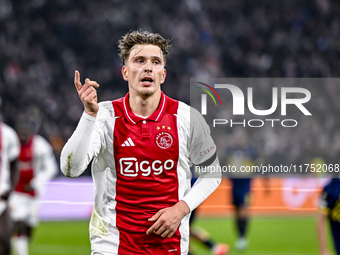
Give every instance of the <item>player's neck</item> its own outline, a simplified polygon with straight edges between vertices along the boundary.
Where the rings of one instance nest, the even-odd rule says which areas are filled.
[[[161,97],[161,92],[160,89],[158,93],[158,91],[155,93],[145,98],[138,95],[134,95],[133,93],[130,93],[129,102],[130,107],[133,112],[139,116],[148,117],[157,110]]]

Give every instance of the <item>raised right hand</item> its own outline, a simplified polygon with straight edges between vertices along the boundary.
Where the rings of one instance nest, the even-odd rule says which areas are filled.
[[[99,109],[98,102],[97,93],[95,87],[99,87],[99,85],[96,81],[92,81],[88,78],[85,79],[85,84],[83,85],[81,84],[80,79],[80,74],[76,69],[75,74],[74,83],[77,90],[79,96],[84,106],[85,110],[86,113],[94,117],[96,117],[97,113]]]

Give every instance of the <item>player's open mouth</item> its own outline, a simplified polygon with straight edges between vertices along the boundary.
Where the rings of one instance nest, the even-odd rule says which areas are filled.
[[[150,77],[145,77],[141,80],[143,84],[147,85],[152,83],[153,81],[154,80]]]

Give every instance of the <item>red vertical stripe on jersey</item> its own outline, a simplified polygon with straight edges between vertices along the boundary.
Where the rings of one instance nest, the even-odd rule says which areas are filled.
[[[161,101],[157,110],[147,119],[140,118],[132,112],[128,104],[128,95],[124,98],[112,102],[117,117],[114,130],[114,154],[117,174],[116,191],[116,224],[119,231],[119,247],[118,254],[155,254],[159,255],[166,254],[174,255],[180,253],[180,243],[181,237],[178,229],[172,238],[163,238],[154,234],[146,235],[146,231],[154,223],[147,220],[161,209],[171,206],[178,202],[178,187],[177,164],[179,156],[179,149],[176,114],[178,107],[178,102],[169,98],[162,94]]]
[[[26,144],[21,144],[21,148],[18,163],[19,176],[19,180],[15,189],[15,191],[28,194],[32,196],[35,196],[35,192],[32,188],[30,184],[30,183],[34,176],[33,163],[33,136],[31,136],[28,140]]]

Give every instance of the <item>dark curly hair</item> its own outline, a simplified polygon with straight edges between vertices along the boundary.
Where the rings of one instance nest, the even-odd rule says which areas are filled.
[[[123,65],[125,65],[131,51],[135,44],[150,44],[158,46],[161,50],[163,54],[164,62],[165,63],[168,55],[170,54],[170,49],[169,40],[164,39],[162,36],[157,33],[151,33],[147,31],[144,31],[140,29],[140,30],[131,31],[124,35],[118,42],[118,46],[120,50],[119,56],[120,56]]]

